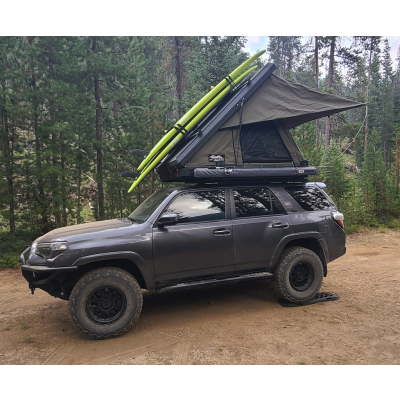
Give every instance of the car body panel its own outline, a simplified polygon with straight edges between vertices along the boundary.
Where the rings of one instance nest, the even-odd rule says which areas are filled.
[[[114,260],[129,270],[131,263],[135,265],[142,276],[148,290],[154,290],[182,283],[205,279],[220,279],[258,271],[273,272],[282,251],[294,241],[305,240],[313,240],[326,270],[326,264],[345,253],[345,232],[333,219],[331,212],[337,208],[333,205],[327,210],[305,211],[285,189],[286,183],[245,183],[239,187],[269,188],[288,214],[236,218],[232,190],[239,185],[201,185],[163,189],[166,193],[166,197],[145,223],[136,223],[127,219],[114,219],[56,229],[37,239],[34,243],[59,242],[67,242],[68,246],[67,250],[53,259],[47,260],[31,252],[25,265],[21,265],[27,280],[33,279],[35,267],[37,274],[47,278],[58,267],[77,267],[80,275],[88,268],[101,261],[103,267],[109,261],[111,266]],[[226,214],[223,220],[184,223],[162,227],[157,224],[157,220],[174,198],[180,194],[190,191],[202,191],[211,189],[226,189]],[[61,286],[64,279],[72,279],[70,269],[60,269],[60,274],[56,274]],[[287,225],[284,230],[272,228],[272,224],[278,222]],[[229,234],[218,234],[219,230],[229,231]]]

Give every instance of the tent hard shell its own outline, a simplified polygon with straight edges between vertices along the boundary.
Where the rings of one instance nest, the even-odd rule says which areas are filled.
[[[364,105],[359,103],[282,79],[272,74],[275,68],[275,64],[267,64],[250,80],[236,90],[200,123],[162,162],[157,169],[162,181],[212,181],[224,179],[239,178],[259,179],[266,178],[296,177],[319,174],[316,167],[309,167],[289,132],[290,129],[309,121]]]

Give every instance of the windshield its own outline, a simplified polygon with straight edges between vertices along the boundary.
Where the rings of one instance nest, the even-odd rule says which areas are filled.
[[[142,223],[146,221],[162,202],[170,193],[169,191],[159,191],[150,196],[131,213],[128,218],[133,221],[138,223]]]

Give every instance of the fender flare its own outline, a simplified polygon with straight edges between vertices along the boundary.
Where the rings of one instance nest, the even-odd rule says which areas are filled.
[[[317,232],[301,232],[288,235],[281,239],[274,252],[270,262],[268,266],[268,271],[272,271],[277,263],[282,252],[285,246],[292,241],[299,239],[316,239],[320,247],[322,256],[322,262],[324,270],[324,276],[328,275],[327,274],[327,264],[329,261],[329,252],[327,244],[324,238],[321,233]]]
[[[148,267],[146,263],[142,257],[138,254],[134,252],[126,251],[119,251],[121,252],[116,252],[100,253],[92,255],[82,257],[76,260],[73,264],[73,266],[81,267],[87,264],[98,261],[102,261],[116,259],[129,259],[136,265],[144,280],[148,290],[152,290],[154,287],[155,278],[152,269]]]

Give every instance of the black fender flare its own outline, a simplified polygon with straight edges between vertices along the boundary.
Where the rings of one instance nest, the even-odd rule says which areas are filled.
[[[93,262],[109,260],[116,259],[129,259],[136,265],[144,280],[148,290],[152,290],[154,287],[155,278],[152,269],[148,266],[143,258],[138,254],[134,252],[128,251],[119,251],[121,252],[116,252],[100,253],[92,255],[82,257],[76,260],[72,265],[80,267]]]
[[[327,264],[329,261],[329,252],[327,244],[324,238],[321,233],[317,232],[301,232],[288,235],[282,238],[275,250],[267,269],[268,271],[272,271],[276,265],[285,246],[292,241],[299,239],[316,239],[320,247],[321,251],[322,258],[321,260],[323,265],[324,271],[324,276],[328,275],[327,274]]]

